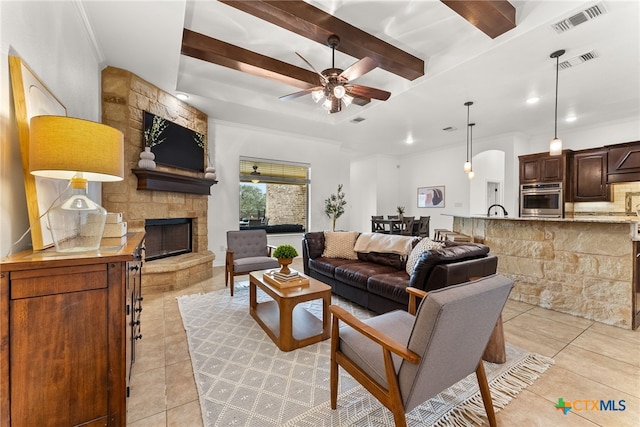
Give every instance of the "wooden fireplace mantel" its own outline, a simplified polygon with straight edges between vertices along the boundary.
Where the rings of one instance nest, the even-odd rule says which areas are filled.
[[[206,195],[210,195],[210,187],[218,182],[217,180],[212,180],[199,177],[186,176],[173,173],[156,170],[137,168],[131,170],[137,176],[138,182],[137,190],[144,190],[167,191]]]

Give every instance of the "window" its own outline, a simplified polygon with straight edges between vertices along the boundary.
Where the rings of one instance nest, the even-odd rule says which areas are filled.
[[[310,168],[307,164],[241,157],[240,162],[240,202],[239,223],[240,229],[247,229],[264,228],[270,233],[304,232],[308,227],[308,204],[309,172]]]

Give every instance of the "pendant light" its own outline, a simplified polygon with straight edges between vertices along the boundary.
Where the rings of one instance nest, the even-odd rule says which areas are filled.
[[[565,53],[565,50],[561,49],[552,53],[550,57],[556,59],[556,74],[555,97],[555,117],[554,138],[550,142],[550,148],[549,155],[561,155],[562,151],[562,141],[557,135],[558,96],[558,85],[559,63],[559,57]]]
[[[472,158],[472,134],[473,126],[475,126],[475,123],[470,123],[468,126],[470,137],[469,147],[470,159]],[[473,170],[472,169],[472,165],[470,160],[469,165],[470,163],[470,169],[468,173],[468,177],[470,180],[474,178],[475,175]]]
[[[469,173],[471,171],[471,167],[469,147],[470,147],[469,142],[469,107],[474,104],[472,103],[474,102],[469,101],[464,103],[464,104],[467,108],[467,129],[466,127],[467,132],[466,139],[466,160],[464,164],[464,171],[465,173]]]

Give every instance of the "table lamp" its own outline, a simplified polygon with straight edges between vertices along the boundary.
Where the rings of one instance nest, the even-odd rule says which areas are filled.
[[[60,196],[61,201],[47,211],[49,226],[57,252],[76,252],[98,250],[103,233],[107,214],[106,210],[89,198],[86,193],[88,181],[114,182],[122,180],[124,176],[124,150],[123,133],[111,127],[91,121],[63,116],[36,116],[31,119],[30,126],[29,170],[31,174],[42,177],[71,180],[70,189]]]

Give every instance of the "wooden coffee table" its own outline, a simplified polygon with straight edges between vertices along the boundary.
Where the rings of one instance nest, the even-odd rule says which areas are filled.
[[[331,303],[331,286],[309,277],[309,284],[301,287],[294,287],[281,289],[264,281],[263,275],[267,270],[250,272],[250,314],[279,348],[283,351],[289,351],[322,341],[330,337],[330,314],[328,308]],[[323,320],[319,319],[302,307],[296,307],[300,302],[323,299]],[[258,303],[256,297],[258,287],[273,299],[271,301]]]

